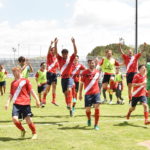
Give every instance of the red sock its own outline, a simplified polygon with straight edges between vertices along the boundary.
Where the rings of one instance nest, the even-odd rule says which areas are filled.
[[[25,130],[21,123],[22,122],[17,121],[19,122],[16,122],[14,123],[18,129],[23,130],[21,131]]]
[[[144,116],[145,120],[148,120],[149,114],[149,112],[144,112]]]
[[[91,111],[86,111],[86,115],[89,121],[91,118]]]
[[[72,100],[72,91],[68,90],[70,91],[67,91],[67,100],[68,104],[71,104]]]
[[[28,124],[28,125],[32,132],[32,134],[36,134],[36,129],[34,123],[32,123]]]
[[[115,84],[115,82],[114,81],[110,81],[110,89],[113,89]]]
[[[43,96],[42,103],[46,104],[46,98],[47,94],[45,93],[43,93]]]
[[[52,102],[55,102],[56,100],[56,94],[54,93],[52,93]]]
[[[100,113],[99,109],[95,109],[95,125],[98,125],[99,117],[100,117]]]

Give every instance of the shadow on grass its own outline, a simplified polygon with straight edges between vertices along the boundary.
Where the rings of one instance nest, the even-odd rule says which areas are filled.
[[[4,121],[0,121],[0,123],[9,123],[13,121],[11,120],[8,120]]]
[[[106,115],[102,115],[100,116],[106,118],[104,117],[108,118],[106,117],[111,118],[126,118],[125,114],[124,116],[119,115],[121,116],[115,115],[110,115],[104,116]],[[132,115],[132,118],[137,117],[143,117],[143,115]]]
[[[114,124],[114,126],[127,126],[138,127],[142,128],[147,129],[147,127],[143,125],[144,126],[140,125],[142,126],[139,125],[136,125],[132,123],[130,123],[126,121],[122,122],[124,123]]]
[[[6,142],[7,141],[21,141],[29,139],[32,139],[30,138],[17,138],[5,137],[0,137],[0,141]]]
[[[62,115],[64,116],[60,115],[45,115],[41,116],[39,115],[35,115],[34,118],[39,118],[37,117],[41,118],[48,117],[52,118],[50,117],[55,118],[70,118],[70,116],[68,115]]]
[[[67,123],[69,121],[56,122],[40,122],[34,121],[34,123],[38,125],[38,124],[49,125],[54,125],[63,126],[63,123]]]
[[[77,125],[73,127],[65,127],[59,128],[57,129],[64,130],[93,130],[93,129],[86,126],[81,127],[78,125]]]

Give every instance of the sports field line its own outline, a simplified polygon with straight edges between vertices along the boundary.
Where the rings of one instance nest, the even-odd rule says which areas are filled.
[[[85,124],[86,120],[84,121],[70,122],[72,121],[68,122],[54,123],[45,123],[47,122],[43,123],[36,123],[35,122],[36,126],[38,125],[39,127],[41,124],[41,126],[56,125],[65,125],[69,124],[67,125],[76,124]],[[100,123],[111,122],[133,122],[140,121],[144,121],[144,119],[133,119],[129,120],[123,119],[125,120],[100,120]],[[14,127],[14,125],[12,124],[8,125],[0,125],[0,129],[2,127],[6,128],[5,127],[7,128],[8,127]]]

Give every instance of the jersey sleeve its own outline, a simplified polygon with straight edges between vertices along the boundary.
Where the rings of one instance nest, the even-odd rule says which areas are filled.
[[[77,55],[73,54],[72,55],[70,58],[70,62],[73,62],[76,56]]]
[[[120,66],[119,62],[115,60],[115,66]]]
[[[140,53],[139,53],[135,55],[135,58],[138,59],[140,58],[142,54]]]
[[[58,53],[57,56],[58,61],[61,61],[62,57],[62,55],[61,57]]]
[[[87,68],[83,65],[81,65],[80,70],[85,70]]]
[[[32,86],[29,80],[26,80],[26,87],[28,92],[30,92],[32,88]]]
[[[102,64],[103,66],[104,58],[100,60],[99,63],[100,67]]]
[[[133,79],[132,83],[137,83],[137,76],[135,75]]]
[[[39,77],[39,73],[37,72],[35,75],[36,79],[37,78]]]
[[[127,57],[127,55],[123,54],[122,53],[122,58],[125,60]]]

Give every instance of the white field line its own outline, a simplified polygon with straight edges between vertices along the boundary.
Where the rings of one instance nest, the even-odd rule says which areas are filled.
[[[41,124],[41,126],[56,125],[65,125],[70,124],[68,125],[73,124],[85,124],[86,120],[84,121],[72,122],[68,122],[54,123],[45,123],[47,122],[43,123],[36,123],[35,122],[36,126],[38,125],[39,127]],[[123,120],[101,120],[98,122],[103,123],[107,122],[105,123],[110,122],[126,122],[124,121],[129,122],[144,121],[144,119],[133,119],[129,120],[123,119],[125,120],[121,119]],[[1,128],[3,127],[4,128],[7,127],[5,128],[10,127],[14,127],[14,125],[12,124],[10,125],[0,125],[0,129]]]

